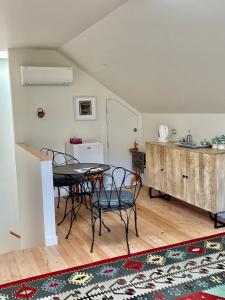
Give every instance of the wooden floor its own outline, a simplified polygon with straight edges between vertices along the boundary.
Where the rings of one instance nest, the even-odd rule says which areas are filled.
[[[57,227],[57,231],[59,239],[59,245],[50,247],[41,247],[0,255],[0,283],[12,281],[73,266],[80,265],[95,261],[126,254],[127,250],[124,237],[124,228],[119,218],[115,214],[110,214],[105,217],[106,224],[111,228],[111,232],[104,231],[101,237],[97,235],[95,243],[94,253],[90,253],[91,234],[90,219],[89,211],[83,207],[73,228],[71,237],[68,241],[64,238],[68,229],[68,221]],[[225,231],[222,229],[214,229],[207,212],[195,208],[175,199],[168,201],[156,198],[150,200],[148,196],[147,189],[143,189],[138,200],[138,217],[139,239],[135,235],[133,218],[130,227],[130,240],[131,252],[135,252],[162,246],[217,233]],[[61,208],[57,210],[57,219],[61,219],[64,204],[62,199],[61,204]]]

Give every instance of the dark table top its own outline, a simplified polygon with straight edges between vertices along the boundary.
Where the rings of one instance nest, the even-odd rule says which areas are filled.
[[[78,163],[76,164],[70,164],[53,167],[53,173],[56,175],[66,175],[77,176],[81,176],[87,172],[91,169],[91,174],[98,174],[106,171],[110,169],[110,166],[105,164],[95,163]]]

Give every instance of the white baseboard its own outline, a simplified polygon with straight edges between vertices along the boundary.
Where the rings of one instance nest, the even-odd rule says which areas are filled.
[[[50,237],[46,237],[45,242],[45,246],[49,246],[58,245],[58,237],[56,236],[48,236]]]

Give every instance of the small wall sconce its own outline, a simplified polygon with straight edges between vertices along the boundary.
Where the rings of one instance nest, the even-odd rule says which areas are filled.
[[[45,115],[45,111],[44,113],[43,108],[38,108],[37,111],[37,115],[39,118],[43,118]]]

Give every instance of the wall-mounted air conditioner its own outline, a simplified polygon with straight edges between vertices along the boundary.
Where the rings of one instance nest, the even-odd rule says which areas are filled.
[[[24,85],[67,85],[73,82],[73,71],[72,67],[53,67],[25,66],[21,66],[20,68],[21,80],[21,84]]]

